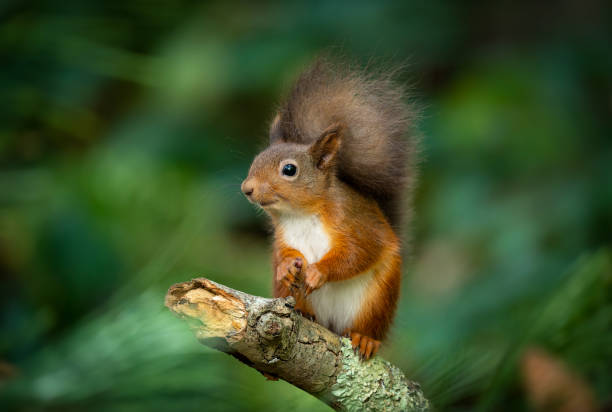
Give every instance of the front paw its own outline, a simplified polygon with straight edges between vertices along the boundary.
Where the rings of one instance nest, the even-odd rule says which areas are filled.
[[[296,258],[287,258],[283,260],[279,264],[276,269],[276,277],[278,282],[279,282],[286,288],[292,292],[299,288],[301,271],[302,271],[303,263],[302,258],[298,257]]]
[[[326,275],[319,270],[315,265],[307,265],[305,272],[304,280],[305,288],[305,294],[307,295],[311,294],[314,290],[318,289],[326,283],[327,279]]]

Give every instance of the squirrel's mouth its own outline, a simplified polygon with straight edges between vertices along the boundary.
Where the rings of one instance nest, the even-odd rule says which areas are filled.
[[[262,207],[266,207],[271,205],[277,202],[277,200],[270,200],[272,201],[261,202],[258,204]]]

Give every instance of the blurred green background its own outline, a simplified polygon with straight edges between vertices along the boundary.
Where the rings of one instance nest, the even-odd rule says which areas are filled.
[[[425,135],[411,250],[407,252],[402,298],[392,335],[382,354],[419,382],[438,410],[531,410],[537,393],[524,376],[540,373],[525,367],[525,349],[536,347],[564,366],[555,373],[579,380],[576,391],[590,394],[602,408],[612,403],[612,54],[612,15],[606,1],[516,2],[315,2],[83,1],[3,1],[0,5],[0,299],[0,410],[328,410],[321,402],[283,382],[270,382],[235,360],[198,344],[185,324],[162,307],[168,285],[201,275],[250,293],[269,296],[271,274],[266,220],[240,195],[239,186],[254,155],[266,144],[267,125],[276,102],[302,67],[331,45],[362,63],[374,58],[391,63],[408,63],[402,79],[412,86],[413,98],[424,110],[418,127]]]

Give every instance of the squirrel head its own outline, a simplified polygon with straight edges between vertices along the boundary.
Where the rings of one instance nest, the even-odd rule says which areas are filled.
[[[284,142],[275,143],[259,154],[254,160],[251,166],[247,177],[241,185],[241,189],[249,201],[257,205],[270,214],[281,213],[312,213],[317,211],[317,205],[326,199],[325,194],[335,176],[338,153],[341,142],[342,125],[334,124],[326,129],[315,142],[309,145]]]

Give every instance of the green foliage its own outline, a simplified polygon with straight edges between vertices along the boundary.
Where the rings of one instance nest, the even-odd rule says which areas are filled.
[[[406,62],[405,81],[413,85],[415,100],[424,108],[420,126],[424,134],[422,171],[415,207],[414,234],[395,329],[382,354],[422,385],[427,396],[439,410],[518,410],[529,405],[517,366],[526,346],[539,345],[584,379],[601,404],[612,402],[611,303],[612,155],[610,111],[610,24],[604,4],[523,5],[518,3],[467,4],[436,1],[358,3],[292,2],[234,4],[196,1],[119,2],[39,1],[0,4],[0,92],[4,102],[0,117],[0,404],[3,409],[120,410],[326,410],[317,400],[283,382],[270,382],[233,359],[204,348],[162,306],[168,285],[202,275],[253,294],[269,295],[270,270],[265,218],[252,209],[238,191],[253,156],[265,143],[266,125],[278,96],[305,63],[330,45],[366,64],[373,56],[392,63]]]

